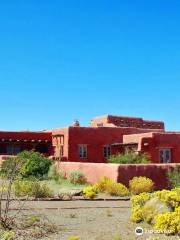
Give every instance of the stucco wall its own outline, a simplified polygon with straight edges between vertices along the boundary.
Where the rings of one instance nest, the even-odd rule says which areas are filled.
[[[100,163],[106,162],[106,160],[103,155],[103,146],[105,145],[109,145],[115,143],[121,143],[123,140],[123,135],[125,134],[129,134],[142,133],[147,131],[148,130],[133,128],[128,128],[106,127],[97,127],[99,128],[93,127],[70,127],[69,130],[69,137],[68,146],[69,150],[68,161],[75,162],[102,162]],[[81,143],[87,145],[87,158],[81,159],[79,156],[78,147]]]
[[[157,189],[167,188],[168,186],[166,175],[166,171],[169,169],[178,165],[180,166],[180,164],[143,164],[135,165],[129,164],[125,165],[119,164],[103,164],[105,163],[98,164],[94,163],[66,162],[61,162],[59,166],[59,170],[68,173],[73,170],[80,170],[86,175],[88,182],[93,183],[97,182],[101,177],[106,176],[107,176],[114,180],[118,182],[120,182],[128,186],[128,182],[135,176],[146,176],[150,178],[155,182],[156,188]]]

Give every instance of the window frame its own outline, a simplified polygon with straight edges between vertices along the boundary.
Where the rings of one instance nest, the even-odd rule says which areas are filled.
[[[159,149],[159,162],[163,164],[164,163],[168,163],[166,164],[171,163],[172,163],[172,148],[163,148]],[[168,158],[166,160],[167,154],[166,156],[167,153],[168,151],[169,157],[169,161]],[[161,157],[161,153],[163,153],[163,154]],[[162,157],[163,159],[160,158]]]
[[[109,145],[104,145],[103,148],[103,156],[106,160],[107,159],[111,156],[111,146]]]
[[[88,151],[87,144],[79,144],[78,147],[78,152],[79,158],[83,159],[87,159],[88,155]]]

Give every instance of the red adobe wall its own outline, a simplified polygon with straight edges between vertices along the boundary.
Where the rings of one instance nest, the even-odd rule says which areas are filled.
[[[50,132],[44,132],[46,131],[38,132],[21,131],[17,132],[10,132],[0,131],[0,138],[16,140],[30,140],[34,139],[35,140],[47,140],[51,141],[52,139],[52,133]]]
[[[123,142],[126,143],[134,142],[138,143],[138,150],[142,152],[148,153],[154,163],[159,163],[160,161],[160,157],[159,150],[163,148],[165,149],[167,148],[171,149],[172,157],[172,162],[175,163],[180,163],[180,144],[179,146],[180,140],[180,133],[169,132],[161,133],[153,132],[155,133],[136,134],[123,136]]]
[[[46,152],[43,153],[48,156],[54,154],[52,147],[52,133],[49,131],[39,131],[35,132],[29,131],[23,131],[15,132],[11,131],[11,132],[0,131],[0,155],[4,155],[7,154],[7,146],[9,145],[13,146],[17,146],[21,148],[21,150],[29,150],[36,149],[36,150],[41,152],[40,148],[46,146],[47,148]]]
[[[142,150],[145,151],[145,150],[149,152],[153,160],[154,158],[158,163],[159,161],[159,150],[162,148],[170,148],[172,153],[172,162],[176,163],[180,163],[180,133],[167,133],[169,132],[161,134],[162,133],[155,133],[154,132],[153,137],[151,140],[151,144],[149,144],[149,149],[145,149],[147,148],[144,146],[142,146]]]
[[[164,122],[160,121],[152,121],[144,120],[141,118],[133,117],[117,116],[111,115],[108,115],[104,116],[100,116],[96,117],[91,120],[91,126],[96,126],[100,125],[113,124],[114,126],[123,127],[131,127],[147,129],[160,130],[164,130]]]
[[[168,184],[166,176],[166,172],[168,168],[169,169],[178,165],[180,166],[180,164],[137,164],[139,165],[133,164],[125,164],[127,165],[119,164],[106,164],[100,163],[102,164],[95,163],[65,162],[61,162],[59,166],[59,170],[65,172],[68,176],[68,173],[74,170],[79,170],[83,172],[87,178],[88,182],[92,183],[96,183],[100,178],[104,176],[108,176],[109,177],[115,181],[120,182],[128,186],[128,182],[135,176],[145,176],[151,178],[155,183],[156,189],[159,189],[168,188]]]
[[[124,134],[130,134],[147,132],[148,130],[133,128],[128,128],[106,127],[69,127],[69,134],[68,147],[66,144],[64,147],[69,149],[68,160],[68,161],[75,162],[98,162],[102,163],[107,161],[106,160],[103,155],[103,146],[105,145],[109,145],[115,143],[122,143]],[[78,146],[81,144],[87,145],[88,157],[83,159],[79,157]]]
[[[54,157],[57,158],[58,156],[58,144],[60,144],[59,141],[58,137],[59,135],[63,135],[64,137],[63,147],[64,149],[64,154],[63,159],[67,161],[69,156],[69,127],[64,127],[66,128],[60,128],[52,130],[52,143],[54,150]]]

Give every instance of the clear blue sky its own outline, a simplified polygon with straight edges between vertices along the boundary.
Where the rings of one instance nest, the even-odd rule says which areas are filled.
[[[141,116],[146,119],[165,120],[167,130],[180,130],[180,1],[159,0],[145,1],[95,0],[88,1],[82,0],[35,0],[19,1],[9,0],[0,2],[0,129],[4,130],[35,129],[42,129],[58,127],[71,124],[74,119],[79,119],[82,125],[86,125],[93,116],[109,113],[119,115]]]

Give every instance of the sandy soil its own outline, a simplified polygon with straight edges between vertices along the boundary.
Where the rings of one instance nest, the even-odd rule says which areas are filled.
[[[46,216],[49,220],[53,222],[58,226],[59,230],[57,234],[52,235],[48,237],[43,238],[43,240],[65,240],[71,236],[79,236],[83,240],[113,240],[113,236],[120,235],[123,240],[146,239],[153,234],[145,234],[141,237],[137,237],[134,232],[137,226],[141,226],[145,229],[148,229],[148,226],[134,224],[129,221],[130,213],[130,201],[50,201],[38,201],[34,202],[29,201],[24,204],[23,208],[27,210],[27,212],[32,212],[35,214],[42,214]],[[171,240],[179,238],[175,237],[167,237],[160,235],[160,239],[164,240],[165,239]]]

